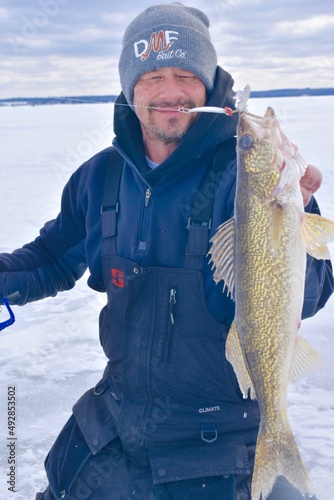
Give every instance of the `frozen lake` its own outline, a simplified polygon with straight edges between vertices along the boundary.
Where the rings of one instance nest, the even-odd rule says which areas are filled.
[[[91,290],[86,285],[86,276],[78,282],[76,288],[57,297],[15,308],[16,323],[0,333],[0,500],[34,500],[36,491],[42,491],[47,484],[43,464],[46,455],[55,438],[70,415],[72,406],[81,395],[98,381],[105,366],[105,358],[98,340],[98,315],[106,297]],[[82,105],[0,108],[0,183],[1,187],[0,210],[1,252],[10,251],[35,238],[45,221],[57,215],[62,188],[71,174],[83,161],[110,144],[113,135],[112,122],[113,104]],[[316,317],[304,321],[301,332],[323,356],[326,365],[323,370],[291,387],[289,393],[289,418],[304,460],[310,472],[319,500],[332,500],[334,496],[334,369],[334,297]],[[334,219],[334,194],[333,125],[334,97],[302,97],[296,98],[256,99],[250,101],[249,111],[263,114],[268,104],[274,108],[289,137],[297,145],[306,161],[319,167],[323,174],[324,182],[316,197],[325,216]],[[12,385],[16,386],[17,434],[17,492],[12,495],[7,490],[7,393],[7,388]]]

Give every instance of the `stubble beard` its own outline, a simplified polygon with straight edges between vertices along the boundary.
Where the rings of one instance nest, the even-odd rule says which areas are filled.
[[[197,114],[192,114],[188,115],[188,122],[182,125],[178,125],[178,119],[174,117],[168,119],[166,126],[163,127],[156,123],[151,113],[149,120],[149,125],[146,129],[152,139],[156,139],[165,144],[179,144],[182,139],[193,124],[197,117]],[[163,108],[178,109],[179,107],[192,108],[196,106],[194,102],[190,100],[185,101],[175,103],[169,102],[160,103],[154,102],[149,104],[149,107],[158,108]]]
[[[170,128],[173,128],[170,132],[161,128],[157,127],[153,128],[154,138],[159,140],[165,144],[177,143],[178,144],[182,139],[185,135],[191,126],[192,125],[192,121],[188,123],[182,127],[176,127],[177,119],[170,119],[168,122]]]

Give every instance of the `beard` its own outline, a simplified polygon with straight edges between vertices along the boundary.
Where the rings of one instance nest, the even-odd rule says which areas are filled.
[[[193,124],[198,115],[194,113],[186,115],[187,120],[182,120],[182,124],[177,117],[168,118],[164,124],[160,125],[155,118],[154,114],[150,113],[148,122],[145,128],[151,137],[160,141],[166,144],[179,143]],[[171,102],[157,102],[155,101],[148,104],[148,108],[167,108],[176,110],[182,107],[191,109],[197,105],[191,100],[181,100],[183,101]]]
[[[186,125],[182,126],[177,126],[177,119],[168,119],[168,125],[169,125],[168,129],[173,129],[171,130],[165,130],[164,128],[156,126],[154,130],[154,137],[162,142],[166,144],[175,143],[179,143],[185,135],[191,126],[194,120],[189,121]]]

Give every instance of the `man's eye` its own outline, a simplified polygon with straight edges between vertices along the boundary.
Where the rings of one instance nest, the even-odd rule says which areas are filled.
[[[145,82],[152,83],[159,83],[162,79],[162,78],[158,76],[153,76],[155,77],[150,77],[146,79],[145,78]]]
[[[199,79],[195,76],[184,75],[180,75],[178,78],[183,81],[186,82],[194,82],[192,81],[197,80]]]
[[[157,81],[161,79],[161,76],[157,75],[151,75],[153,76],[148,75],[145,75],[145,76],[141,78],[141,81],[146,82]]]

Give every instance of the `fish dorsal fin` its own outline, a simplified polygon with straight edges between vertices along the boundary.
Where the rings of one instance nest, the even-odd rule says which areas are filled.
[[[334,222],[326,218],[316,214],[305,213],[303,214],[302,235],[303,240],[306,246],[306,252],[317,259],[330,259],[330,252],[325,244],[334,239]]]
[[[235,219],[231,218],[219,227],[217,231],[210,241],[211,241],[212,245],[209,251],[211,255],[209,263],[213,263],[212,268],[215,268],[213,279],[217,283],[222,280],[225,282],[224,291],[227,286],[228,292],[234,300],[234,263],[235,241]]]
[[[289,382],[293,383],[312,373],[313,373],[322,367],[324,363],[320,355],[308,342],[304,337],[298,335],[297,338],[291,369],[289,377]]]

